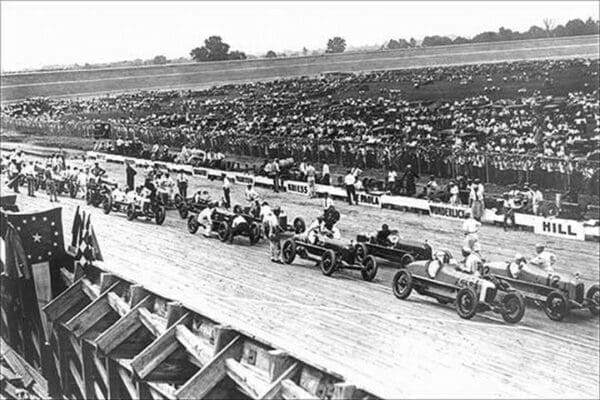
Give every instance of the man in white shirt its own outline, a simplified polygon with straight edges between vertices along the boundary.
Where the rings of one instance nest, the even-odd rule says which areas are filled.
[[[245,199],[250,203],[252,203],[260,199],[260,197],[251,184],[249,185],[247,185],[247,187],[245,191]]]
[[[281,232],[282,230],[279,224],[279,220],[278,215],[280,211],[279,207],[275,207],[272,211],[265,215],[263,222],[265,226],[265,229],[268,234],[269,245],[270,249],[271,261],[277,263],[282,263],[281,258],[281,245],[280,241],[281,237]]]
[[[306,172],[308,187],[308,194],[309,198],[314,198],[315,196],[315,187],[316,175],[316,171],[313,165],[312,164],[308,164],[306,168]]]
[[[354,174],[352,172],[350,169],[344,179],[345,188],[346,188],[347,197],[349,205],[353,205],[356,200],[356,189],[355,191],[356,178]]]
[[[35,180],[36,174],[34,165],[33,161],[30,161],[30,162],[26,164],[22,171],[22,172],[25,176],[27,181],[28,195],[28,196],[33,197],[35,197]]]
[[[530,260],[530,264],[534,265],[548,272],[553,272],[554,270],[553,266],[557,260],[556,256],[552,253],[545,250],[545,245],[539,242],[536,246],[536,256]]]
[[[390,169],[388,172],[387,177],[387,190],[392,193],[396,192],[395,191],[396,185],[397,172],[394,170]]]
[[[330,169],[328,164],[327,163],[323,163],[322,168],[322,176],[321,183],[324,185],[330,185]]]
[[[229,209],[231,205],[231,199],[230,195],[232,183],[232,179],[224,173],[223,176],[223,197],[224,203],[223,205],[225,209]]]
[[[480,247],[478,235],[479,230],[482,224],[471,216],[466,220],[464,221],[463,226],[464,236],[465,234],[464,246],[462,247],[469,249],[469,251],[480,251]]]
[[[538,185],[534,183],[531,187],[533,193],[532,198],[532,208],[534,215],[538,215],[540,205],[543,200],[543,193],[538,189]]]
[[[206,237],[211,237],[212,233],[212,220],[215,210],[215,206],[212,202],[198,214],[197,219],[198,224],[202,226],[204,229],[203,235]]]

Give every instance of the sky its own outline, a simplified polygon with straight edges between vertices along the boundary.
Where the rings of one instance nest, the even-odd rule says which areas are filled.
[[[531,25],[543,26],[543,19],[549,18],[561,25],[574,18],[599,18],[599,1],[466,1],[378,2],[344,1],[264,2],[242,1],[209,2],[81,1],[2,1],[0,3],[0,67],[4,72],[45,66],[93,63],[152,58],[157,55],[164,55],[168,58],[188,57],[191,49],[202,45],[206,37],[219,34],[234,50],[241,50],[248,54],[263,55],[270,49],[277,52],[324,49],[328,38],[338,35],[345,38],[349,47],[381,45],[391,38],[421,39],[428,35],[458,35],[468,37],[487,30],[497,30],[500,26],[517,31],[527,30]]]

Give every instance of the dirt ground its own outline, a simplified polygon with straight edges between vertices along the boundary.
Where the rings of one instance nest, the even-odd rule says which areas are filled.
[[[230,324],[251,336],[258,337],[300,359],[342,376],[349,382],[374,394],[385,398],[416,397],[473,398],[496,397],[597,398],[600,388],[597,378],[600,373],[600,321],[586,310],[575,311],[562,323],[553,322],[534,304],[529,304],[522,322],[509,326],[493,313],[479,314],[471,322],[460,319],[453,308],[415,294],[403,301],[397,300],[390,289],[395,267],[382,264],[374,282],[366,283],[355,272],[343,271],[326,278],[312,263],[300,260],[289,266],[270,263],[266,242],[251,247],[243,237],[232,245],[190,234],[176,211],[169,211],[163,227],[143,220],[128,222],[123,214],[104,215],[101,210],[85,206],[83,201],[61,197],[60,202],[67,241],[75,209],[79,205],[92,214],[92,223],[105,259],[101,267],[127,279],[135,281],[165,297],[181,301],[186,307],[225,324]],[[342,216],[339,226],[344,238],[353,239],[357,233],[375,230],[384,222],[400,230],[403,238],[430,241],[435,249],[447,249],[458,255],[462,241],[461,222],[374,208],[351,206],[336,202]],[[572,241],[535,235],[528,232],[504,232],[497,227],[483,226],[480,234],[485,258],[489,260],[506,260],[518,252],[531,256],[536,242],[543,241],[558,256],[557,269],[581,273],[586,285],[600,281],[598,243]],[[258,188],[258,192],[271,204],[280,204],[291,219],[301,215],[308,223],[320,213],[319,200]],[[46,195],[40,192],[35,199],[19,194],[18,203],[25,211],[52,207]],[[215,198],[220,198],[220,183],[191,177],[189,190],[208,189]],[[125,176],[124,165],[104,164],[110,176],[123,183]],[[233,203],[242,203],[244,187],[238,185],[233,188]],[[143,171],[138,170],[137,180],[141,183]],[[9,193],[4,185],[1,192]]]

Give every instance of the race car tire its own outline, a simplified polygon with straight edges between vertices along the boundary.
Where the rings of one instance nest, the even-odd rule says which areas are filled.
[[[503,308],[502,317],[505,321],[512,324],[517,323],[523,318],[525,311],[525,304],[523,296],[518,292],[510,292],[505,295],[502,301]]]
[[[164,222],[166,218],[166,210],[165,206],[161,205],[162,206],[158,206],[155,211],[155,221],[157,225],[162,225]]]
[[[306,224],[303,218],[299,217],[296,217],[293,222],[294,233],[299,234],[305,232],[306,228]]]
[[[570,312],[570,304],[568,300],[564,294],[558,290],[554,290],[547,296],[546,301],[543,307],[544,311],[548,317],[552,320],[557,321],[562,321]]]
[[[238,214],[243,214],[243,207],[241,205],[237,204],[233,206],[233,213]]]
[[[415,259],[412,255],[407,253],[402,256],[400,262],[401,268],[405,268],[410,264],[415,261]]]
[[[355,246],[355,253],[356,261],[362,264],[364,264],[364,262],[369,254],[368,255],[368,250],[367,246],[363,243],[357,243]]]
[[[586,298],[589,302],[589,309],[592,315],[596,316],[600,315],[600,286],[597,284],[595,284],[589,288],[586,294]]]
[[[183,204],[183,200],[180,194],[175,194],[174,197],[173,202],[175,207],[178,208],[179,208],[179,206]]]
[[[228,223],[224,221],[222,221],[218,226],[218,231],[217,229],[219,239],[223,242],[224,242],[229,238],[230,232],[230,228]]]
[[[478,297],[476,292],[470,287],[462,287],[458,292],[456,298],[456,309],[457,313],[461,318],[466,319],[470,319],[474,317],[477,312],[478,304]]]
[[[136,218],[137,214],[136,212],[135,205],[133,204],[128,204],[126,212],[127,219],[130,221]]]
[[[199,227],[199,224],[195,215],[190,215],[187,221],[187,225],[188,231],[189,233],[194,234],[198,231]]]
[[[401,299],[406,299],[411,294],[413,287],[413,281],[412,274],[407,270],[399,270],[394,276],[392,282],[392,286],[393,292],[396,298]]]
[[[539,212],[542,216],[546,217],[557,216],[559,212],[559,210],[556,204],[552,202],[543,202],[539,207]]]
[[[337,264],[337,257],[336,253],[332,250],[328,249],[322,254],[321,259],[320,266],[321,270],[324,275],[328,276],[332,275],[336,268]]]
[[[179,214],[182,219],[186,219],[188,216],[188,209],[186,204],[184,203],[183,203],[178,206],[178,210]]]
[[[282,259],[284,263],[289,264],[293,263],[294,260],[296,255],[296,244],[293,239],[289,239],[285,241],[284,242],[282,246]]]
[[[109,214],[112,208],[112,199],[109,195],[105,195],[102,201],[102,207],[104,214]]]
[[[250,244],[253,245],[257,243],[260,239],[261,237],[261,233],[260,226],[256,223],[252,223],[249,227],[249,234]]]
[[[363,267],[361,271],[361,275],[364,280],[369,282],[373,280],[376,275],[378,270],[378,266],[376,260],[373,256],[369,255],[362,261]]]

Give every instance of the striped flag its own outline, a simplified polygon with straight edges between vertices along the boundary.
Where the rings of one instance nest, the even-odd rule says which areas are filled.
[[[91,216],[82,211],[81,216],[77,212],[73,225],[73,236],[75,239],[73,247],[76,249],[76,253],[75,258],[81,260],[84,265],[90,264],[94,261],[103,261],[103,257],[91,222]]]

